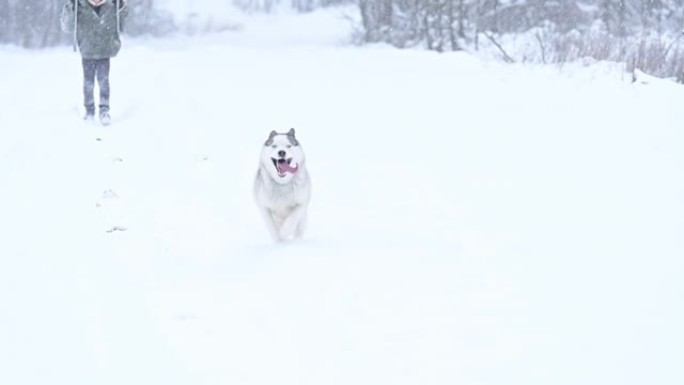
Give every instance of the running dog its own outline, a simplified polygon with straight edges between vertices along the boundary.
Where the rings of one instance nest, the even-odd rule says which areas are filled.
[[[309,175],[306,168],[304,151],[296,137],[294,129],[290,129],[288,133],[280,133],[272,131],[261,150],[260,163],[254,182],[254,198],[266,224],[267,229],[274,241],[278,242],[289,239],[302,237],[307,226],[307,211],[311,193],[311,185]]]

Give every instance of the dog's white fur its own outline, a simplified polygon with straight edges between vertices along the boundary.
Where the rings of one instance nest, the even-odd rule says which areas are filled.
[[[273,131],[261,150],[260,163],[254,183],[254,198],[265,222],[267,229],[273,240],[277,242],[292,238],[301,238],[306,228],[307,222],[307,212],[311,194],[311,185],[309,175],[306,168],[304,151],[295,137],[294,128],[284,134]],[[276,165],[279,159],[290,165],[288,172],[282,172]]]

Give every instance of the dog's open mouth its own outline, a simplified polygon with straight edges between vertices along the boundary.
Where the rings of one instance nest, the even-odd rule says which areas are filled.
[[[287,173],[296,173],[299,167],[296,163],[293,168],[292,163],[292,158],[285,159],[283,158],[278,159],[272,158],[272,161],[277,172],[280,177],[285,177]]]

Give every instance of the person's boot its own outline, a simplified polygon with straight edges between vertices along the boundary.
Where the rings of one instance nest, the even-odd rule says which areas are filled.
[[[110,124],[111,122],[111,118],[109,114],[109,107],[101,104],[99,112],[99,117],[101,124],[102,124],[106,126]]]
[[[84,117],[85,122],[86,121],[90,121],[94,120],[95,112],[95,106],[93,105],[87,105],[85,106],[86,110]]]

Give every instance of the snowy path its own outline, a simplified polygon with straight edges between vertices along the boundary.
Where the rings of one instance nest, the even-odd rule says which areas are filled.
[[[65,50],[34,53],[0,50],[0,140],[1,210],[0,235],[0,380],[2,384],[572,384],[681,384],[682,330],[684,199],[684,120],[674,101],[684,98],[683,87],[647,78],[647,84],[628,84],[611,65],[569,66],[565,71],[486,64],[464,54],[443,55],[376,48],[337,47],[321,40],[306,44],[263,33],[257,39],[247,31],[214,39],[158,42],[131,41],[112,67],[112,127],[104,128],[80,123],[78,58]],[[250,196],[259,147],[269,131],[296,128],[306,151],[315,189],[306,241],[272,246]]]

